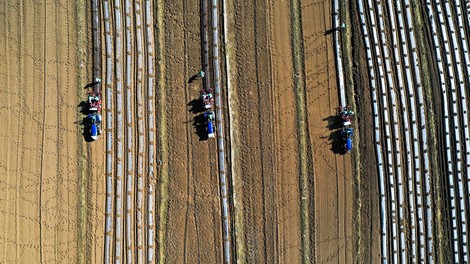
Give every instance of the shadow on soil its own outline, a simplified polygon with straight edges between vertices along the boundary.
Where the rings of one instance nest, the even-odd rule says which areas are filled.
[[[197,99],[194,99],[186,105],[190,106],[191,107],[187,110],[190,112],[194,114],[193,122],[192,124],[195,129],[195,132],[198,136],[200,141],[204,141],[208,139],[208,136],[206,131],[204,113],[204,107],[202,101]]]
[[[197,99],[193,99],[192,101],[187,104],[187,105],[191,107],[191,108],[188,110],[194,114],[198,114],[203,112],[204,110],[203,102],[201,100]]]
[[[91,113],[90,109],[89,111],[89,106],[86,101],[81,101],[80,104],[76,105],[80,108],[80,113],[81,113],[86,116],[87,115]]]
[[[347,154],[346,153],[343,147],[344,141],[342,138],[341,134],[341,130],[335,130],[330,133],[329,141],[331,142],[331,149],[333,153],[341,155]]]
[[[90,127],[91,125],[88,120],[87,117],[85,117],[80,121],[76,121],[75,124],[77,124],[81,125],[83,130],[82,131],[82,136],[83,136],[85,141],[88,142],[93,142],[94,140],[91,136],[91,132]]]
[[[330,129],[328,130],[333,130],[340,129],[342,126],[342,118],[339,116],[330,116],[325,118],[322,120],[327,122],[326,128]]]
[[[330,150],[335,154],[343,155],[346,154],[344,147],[343,148],[344,143],[345,143],[341,134],[342,122],[342,120],[340,116],[330,116],[325,118],[322,120],[327,122],[326,128],[330,129],[330,134],[328,138],[328,140],[331,144],[331,146]],[[327,137],[322,137],[325,138]]]
[[[194,74],[196,75],[191,76],[188,81],[188,83],[191,83],[196,80],[202,77],[199,76],[199,74]]]
[[[195,133],[199,136],[199,140],[202,141],[204,141],[208,139],[208,136],[206,130],[205,123],[204,114],[200,114],[195,116],[194,117],[194,121],[193,125],[196,131]]]

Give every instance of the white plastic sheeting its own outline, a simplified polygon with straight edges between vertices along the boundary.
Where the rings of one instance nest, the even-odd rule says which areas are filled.
[[[387,155],[389,167],[389,183],[390,193],[396,194],[397,198],[396,204],[397,210],[394,220],[398,222],[399,248],[399,253],[402,260],[407,259],[406,242],[404,220],[405,218],[404,205],[405,207],[401,168],[401,157],[400,152],[401,148],[400,141],[400,134],[398,124],[397,104],[395,96],[393,75],[392,74],[392,68],[390,60],[390,56],[387,47],[387,41],[384,24],[382,6],[380,2],[376,2],[377,6],[377,14],[375,10],[372,0],[368,0],[368,4],[370,17],[376,17],[378,22],[378,26],[371,23],[374,32],[375,43],[380,45],[375,46],[377,61],[377,67],[379,68],[381,84],[380,88],[382,96],[383,112],[385,124],[385,130],[387,141]],[[389,122],[389,114],[391,119]],[[392,210],[392,215],[395,213]],[[390,124],[394,126],[392,128]]]
[[[467,240],[466,211],[464,188],[464,177],[462,173],[461,152],[462,147],[461,143],[460,124],[459,113],[465,112],[466,117],[465,86],[463,82],[463,73],[462,64],[460,61],[460,50],[455,28],[453,21],[453,13],[448,3],[435,2],[427,1],[427,7],[431,26],[433,34],[433,39],[443,98],[445,136],[447,168],[449,184],[449,194],[452,230],[452,239],[454,262],[458,264],[462,258],[464,263],[468,262]],[[461,91],[461,96],[464,100],[462,105],[463,111],[458,108],[458,101],[457,90]],[[463,121],[463,126],[467,128],[467,117]],[[450,115],[452,115],[453,127],[450,126]],[[453,50],[450,46],[449,36],[452,40]],[[455,159],[453,159],[452,149],[455,149]],[[441,49],[445,50],[445,56],[442,56]],[[450,90],[446,85],[447,80],[450,84]],[[455,64],[452,54],[456,54],[455,59]],[[438,37],[439,28],[442,33]],[[454,66],[457,70],[457,75],[454,70]],[[449,79],[444,75],[447,72]],[[466,131],[464,136],[468,135],[468,131]],[[445,11],[441,8],[445,5]],[[468,142],[468,138],[464,141]],[[450,135],[453,135],[452,140]]]
[[[108,0],[103,0],[103,12],[104,20],[105,38],[106,60],[106,105],[105,109],[106,115],[106,170],[105,168],[106,176],[106,204],[105,231],[104,254],[104,262],[108,264],[112,262],[111,255],[113,224],[113,204],[114,192],[113,169],[113,150],[114,152],[113,143],[113,116],[112,118],[113,97],[111,87],[113,84],[113,80],[112,76],[114,64],[113,41],[112,41],[110,21],[110,8]]]
[[[379,116],[379,110],[377,98],[377,86],[378,86],[374,70],[374,58],[371,49],[371,42],[364,12],[364,5],[362,0],[358,0],[358,5],[360,20],[364,37],[364,42],[366,49],[367,61],[369,69],[369,75],[371,83],[371,97],[373,105],[374,121],[374,128],[375,132],[374,137],[376,144],[376,153],[378,168],[378,172],[380,196],[380,206],[381,228],[381,255],[383,263],[388,263],[388,258],[389,235],[388,232],[388,212],[387,210],[388,206],[385,182],[385,172],[384,163],[382,155],[383,152],[381,144],[381,122]],[[393,240],[393,247],[397,248],[397,243],[396,236],[392,236]],[[392,258],[397,261],[399,260],[395,251]]]
[[[115,197],[116,201],[115,206],[115,228],[114,232],[115,240],[114,260],[117,264],[122,263],[123,258],[122,254],[123,230],[123,177],[124,179],[123,166],[124,153],[123,134],[124,129],[123,120],[123,61],[123,44],[124,32],[122,23],[122,6],[120,5],[120,1],[115,1],[114,6],[115,52],[115,78],[116,122],[116,128],[115,132],[117,141],[116,148],[116,189]]]
[[[338,81],[340,93],[340,102],[342,106],[347,105],[346,98],[345,88],[345,84],[343,72],[342,54],[340,36],[340,31],[339,31],[341,24],[339,12],[339,0],[335,0],[333,4],[333,28],[336,29],[333,36],[334,38],[335,53],[336,65],[336,72],[338,77]]]
[[[136,224],[137,228],[136,232],[137,254],[137,263],[143,263],[144,256],[143,250],[144,232],[142,229],[144,224],[143,207],[144,174],[143,168],[144,168],[145,141],[144,124],[143,107],[144,103],[143,98],[144,97],[143,84],[144,73],[143,72],[144,64],[142,48],[143,50],[143,43],[142,16],[142,11],[140,1],[136,1],[135,6],[135,13],[136,40],[137,58],[136,65],[137,69],[136,78],[137,82],[136,87],[137,115],[138,143],[137,170],[137,189],[136,212]]]
[[[125,2],[125,37],[126,43],[125,47],[126,51],[125,66],[126,64],[125,89],[125,100],[126,110],[125,114],[126,118],[126,158],[127,162],[126,175],[126,190],[125,194],[126,198],[126,219],[125,223],[126,229],[126,253],[128,262],[131,262],[133,258],[133,237],[135,232],[134,229],[134,219],[133,215],[134,209],[134,193],[133,189],[134,183],[134,161],[132,149],[134,148],[133,143],[134,138],[133,133],[134,113],[132,103],[134,99],[133,92],[131,88],[134,84],[133,79],[134,75],[133,60],[132,52],[134,47],[134,38],[132,33],[133,25],[133,13],[131,1],[127,0]]]
[[[154,28],[153,10],[152,1],[146,0],[145,3],[145,32],[147,48],[147,95],[148,131],[147,135],[148,141],[147,155],[148,163],[148,188],[147,211],[148,215],[147,220],[147,246],[148,250],[147,255],[147,262],[152,263],[155,257],[156,226],[155,221],[155,195],[156,173],[155,169],[156,165],[156,151],[155,116],[155,88],[156,82],[155,59]]]

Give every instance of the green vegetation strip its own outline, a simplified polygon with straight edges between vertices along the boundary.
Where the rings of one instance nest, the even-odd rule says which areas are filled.
[[[304,65],[302,33],[301,26],[301,13],[299,0],[293,0],[290,5],[291,9],[291,22],[292,34],[291,38],[292,44],[294,76],[294,87],[296,95],[297,124],[299,141],[298,143],[298,147],[300,158],[299,179],[301,195],[301,223],[302,245],[302,263],[310,263],[310,249],[311,251],[310,239],[309,206],[308,173],[307,146],[306,108],[305,95]]]
[[[157,60],[157,82],[158,112],[157,116],[158,136],[158,162],[159,168],[158,172],[159,176],[160,192],[159,218],[158,225],[158,263],[165,263],[165,244],[166,226],[168,207],[168,173],[167,152],[166,109],[165,98],[166,96],[164,78],[164,34],[163,11],[164,5],[163,0],[156,0],[155,9],[158,30],[156,32],[156,38],[157,48],[156,52]]]
[[[86,185],[87,179],[86,163],[87,159],[87,153],[84,149],[84,143],[83,138],[79,129],[77,129],[77,155],[79,159],[79,179],[78,214],[79,219],[78,220],[77,249],[78,247],[77,263],[86,263],[85,259],[86,243],[86,227],[87,205]],[[77,34],[77,48],[78,52],[77,59],[79,67],[78,68],[78,74],[77,83],[80,84],[84,83],[84,77],[86,76],[87,54],[86,50],[87,46],[87,35],[86,19],[87,15],[86,12],[87,2],[84,0],[77,0],[76,12],[77,14],[76,26],[78,31]],[[82,97],[82,90],[77,86],[77,98]],[[77,110],[77,120],[81,119],[81,113]]]
[[[426,27],[423,22],[419,3],[415,0],[412,0],[412,7],[415,13],[414,17],[415,27],[420,30],[415,30],[419,47],[418,51],[422,75],[423,84],[423,88],[425,92],[425,98],[427,106],[426,110],[427,114],[430,141],[429,143],[430,153],[438,153],[436,123],[435,119],[432,87],[429,73],[430,63],[426,55],[427,51],[424,41],[425,37],[422,30]],[[434,194],[436,206],[433,208],[436,216],[436,221],[434,221],[435,231],[433,232],[437,233],[437,239],[435,245],[435,250],[429,249],[434,252],[434,259],[439,260],[438,263],[445,263],[445,249],[449,248],[446,244],[444,233],[445,228],[443,225],[443,214],[442,210],[443,206],[440,195],[442,192],[439,179],[440,173],[439,175],[438,155],[428,155],[431,159],[431,181],[437,195]]]
[[[355,129],[354,137],[355,147],[352,151],[352,160],[354,169],[355,185],[355,202],[354,207],[355,213],[354,222],[355,234],[354,238],[356,239],[355,248],[356,254],[353,254],[356,259],[352,263],[359,263],[360,257],[362,253],[361,241],[362,237],[362,230],[361,228],[362,216],[361,212],[362,208],[362,203],[361,196],[362,198],[361,181],[361,154],[359,146],[360,146],[360,134],[357,118],[354,118],[353,122]],[[353,74],[353,65],[351,35],[351,30],[354,29],[350,26],[344,31],[341,34],[342,55],[344,73],[346,82],[346,91],[349,104],[353,109],[357,109],[356,105]],[[345,21],[347,25],[352,25],[349,8],[348,1],[345,0],[341,0],[340,5],[340,17]]]

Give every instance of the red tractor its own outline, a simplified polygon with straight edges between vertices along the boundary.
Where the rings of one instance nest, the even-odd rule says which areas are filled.
[[[101,111],[101,93],[96,93],[96,95],[93,91],[89,91],[87,95],[87,100],[88,110],[94,112],[99,111],[97,112]]]
[[[200,94],[200,98],[203,104],[205,110],[206,109],[211,109],[213,105],[214,100],[213,97],[212,92],[209,90],[201,90]]]
[[[351,121],[354,115],[354,112],[350,109],[349,105],[345,105],[347,106],[339,106],[338,109],[338,115],[341,116],[343,123],[343,127],[345,127],[351,125]]]

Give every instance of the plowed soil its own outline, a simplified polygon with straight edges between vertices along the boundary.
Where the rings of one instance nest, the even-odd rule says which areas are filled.
[[[228,51],[232,57],[231,84],[234,133],[232,152],[234,156],[235,200],[235,223],[237,230],[237,246],[238,259],[250,263],[300,263],[302,259],[319,262],[351,262],[353,258],[354,237],[353,233],[354,201],[352,168],[349,156],[334,154],[332,141],[338,136],[330,123],[339,104],[332,37],[324,33],[331,28],[332,3],[328,1],[300,1],[301,14],[292,14],[289,2],[258,1],[254,4],[247,1],[233,3],[234,16],[229,18],[229,40],[235,40],[234,47]],[[299,41],[303,44],[304,81],[301,87],[306,105],[298,105],[298,97],[294,88],[294,79],[300,77],[294,75],[293,33],[291,25],[292,15],[301,15],[301,27],[302,37]],[[302,221],[301,199],[309,199],[307,219],[310,235],[307,242],[302,240]],[[299,118],[299,106],[306,110],[307,135],[298,134]],[[308,198],[302,197],[299,190],[302,176],[308,177]],[[301,175],[300,168],[302,162],[306,163],[309,175]],[[310,243],[311,252],[302,252],[302,243]],[[306,148],[306,160],[302,161],[299,152]],[[300,146],[300,137],[305,137],[308,146]]]
[[[204,136],[203,117],[197,102],[199,98],[199,92],[202,88],[203,80],[199,79],[189,82],[190,78],[201,70],[202,66],[201,32],[200,25],[200,5],[198,1],[165,1],[164,10],[165,32],[164,55],[166,72],[164,76],[166,91],[168,150],[169,163],[168,180],[168,205],[167,228],[165,246],[165,254],[167,263],[222,263],[222,246],[221,219],[217,167],[217,148],[215,139],[206,140]]]
[[[96,148],[83,144],[82,130],[79,124],[82,117],[77,107],[84,95],[83,88],[87,82],[84,53],[79,53],[79,48],[87,46],[85,31],[86,24],[85,15],[86,8],[82,1],[29,1],[13,0],[0,3],[0,55],[2,83],[0,89],[3,102],[0,106],[2,117],[0,133],[0,143],[2,150],[0,154],[0,188],[1,192],[0,211],[0,263],[70,263],[85,262],[85,249],[92,247],[99,236],[92,238],[97,230],[102,234],[102,229],[97,227],[99,220],[90,225],[87,224],[87,214],[97,211],[96,200],[87,205],[87,192],[95,188],[97,181],[90,180],[84,171],[87,166],[92,171],[94,166],[85,159]],[[86,241],[86,234],[90,235],[90,241]],[[87,262],[93,262],[91,258]]]

